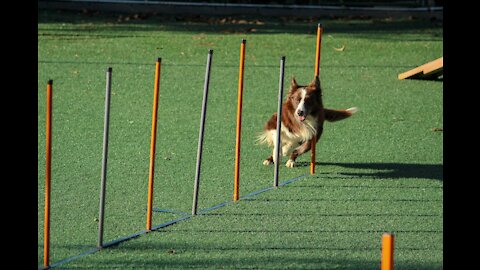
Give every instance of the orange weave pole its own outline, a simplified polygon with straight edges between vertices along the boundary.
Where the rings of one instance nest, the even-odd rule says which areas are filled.
[[[150,157],[149,177],[148,190],[147,220],[146,225],[146,230],[151,230],[152,224],[152,215],[153,193],[154,176],[155,154],[156,137],[157,127],[157,120],[158,102],[159,88],[160,80],[161,62],[161,58],[158,58],[156,64],[154,91],[153,105],[152,122],[151,140]]]
[[[240,55],[239,80],[238,80],[237,113],[236,136],[235,160],[234,183],[234,193],[233,200],[238,202],[239,198],[240,164],[240,154],[241,132],[242,106],[243,88],[243,81],[245,50],[246,41],[247,40],[243,39],[241,44]]]
[[[316,49],[316,56],[315,67],[315,71],[314,75],[317,76],[319,76],[320,63],[321,49],[321,37],[323,30],[323,28],[321,24],[318,24],[317,29]]]
[[[318,23],[317,30],[316,48],[315,69],[314,74],[315,76],[319,76],[320,63],[321,40],[321,36],[323,31],[322,25]],[[310,174],[315,174],[316,153],[316,145],[317,139],[316,135],[314,135],[311,142],[311,155],[310,170]]]
[[[46,100],[46,171],[45,194],[45,205],[44,228],[44,267],[48,267],[49,265],[50,236],[50,212],[51,174],[51,130],[52,108],[52,87],[53,81],[49,80],[47,85]]]
[[[316,156],[316,147],[317,137],[315,134],[312,138],[311,145],[311,156],[310,169],[310,173],[311,175],[315,174],[315,170]]]
[[[381,266],[381,270],[393,270],[394,268],[394,235],[390,233],[384,233],[382,236],[382,253]]]

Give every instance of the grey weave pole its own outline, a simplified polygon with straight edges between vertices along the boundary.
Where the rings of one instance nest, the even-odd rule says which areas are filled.
[[[284,77],[285,56],[282,56],[280,62],[280,69],[279,88],[278,101],[277,118],[277,122],[276,129],[277,133],[275,145],[276,145],[275,152],[274,173],[274,187],[278,187],[278,180],[279,168],[280,158],[281,140],[280,136],[281,132],[282,109],[282,108]]]
[[[102,164],[101,181],[100,197],[99,216],[98,243],[97,245],[99,248],[103,247],[103,236],[104,214],[105,198],[106,186],[107,170],[108,148],[109,120],[110,110],[110,97],[111,89],[112,67],[108,67],[106,74],[106,84],[105,107],[104,125],[103,148]]]
[[[207,64],[206,68],[204,88],[202,108],[201,115],[199,135],[197,154],[196,170],[194,187],[194,191],[192,211],[192,215],[196,215],[198,206],[198,198],[199,190],[201,166],[203,147],[203,143],[205,120],[207,106],[208,94],[210,76],[211,64],[213,51],[211,48],[208,53]]]

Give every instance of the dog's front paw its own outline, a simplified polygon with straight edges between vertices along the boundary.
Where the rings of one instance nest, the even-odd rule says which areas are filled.
[[[273,163],[271,160],[267,159],[263,161],[263,165],[267,166]]]
[[[286,167],[291,168],[293,168],[295,165],[295,161],[290,159],[286,162]]]

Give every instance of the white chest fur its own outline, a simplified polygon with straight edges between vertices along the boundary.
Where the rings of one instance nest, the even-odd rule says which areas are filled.
[[[287,127],[282,123],[281,128],[281,144],[282,152],[281,150],[283,156],[290,154],[294,149],[304,142],[310,140],[316,133],[316,128],[317,124],[313,117],[309,115],[301,124],[298,132],[293,132],[289,131]],[[266,143],[271,146],[275,146],[276,142],[277,133],[276,129],[272,130],[266,130],[258,136],[257,141],[260,143]]]
[[[316,126],[317,124],[313,117],[309,115],[305,120],[301,123],[299,131],[294,133],[289,131],[287,127],[285,127],[282,122],[281,133],[281,137],[282,145],[289,143],[295,144],[299,144],[303,142],[311,139],[316,133]]]

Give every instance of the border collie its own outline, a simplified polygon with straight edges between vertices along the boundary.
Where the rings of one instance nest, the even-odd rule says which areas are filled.
[[[320,138],[323,131],[323,125],[325,120],[332,122],[342,120],[353,115],[358,109],[354,107],[344,110],[337,110],[324,108],[322,101],[322,92],[318,76],[317,75],[309,85],[304,86],[298,85],[293,76],[288,93],[282,107],[281,135],[281,149],[280,154],[283,156],[290,156],[285,166],[291,168],[295,166],[295,161],[299,155],[309,151],[311,147],[311,141],[316,134],[316,144]],[[276,162],[275,157],[276,139],[277,133],[276,129],[277,121],[277,113],[274,113],[267,122],[262,133],[257,138],[258,142],[267,144],[273,148],[273,154],[262,162],[266,166]]]

